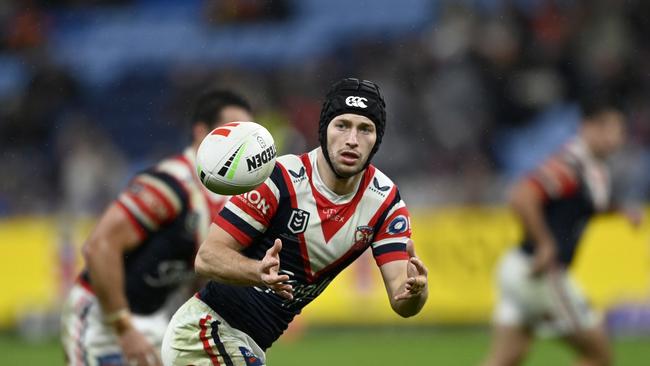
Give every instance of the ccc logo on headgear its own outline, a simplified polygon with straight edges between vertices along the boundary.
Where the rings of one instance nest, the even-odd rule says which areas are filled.
[[[353,96],[348,96],[345,101],[346,105],[353,107],[363,108],[367,108],[367,105],[364,103],[368,101],[367,99],[363,97]]]

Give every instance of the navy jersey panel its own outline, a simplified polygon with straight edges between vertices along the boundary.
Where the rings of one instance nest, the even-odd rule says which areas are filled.
[[[609,172],[604,163],[591,156],[585,143],[577,139],[568,144],[562,151],[539,167],[535,173],[528,178],[530,183],[539,189],[544,199],[543,215],[557,245],[557,261],[567,267],[573,262],[580,241],[590,219],[599,212],[607,209],[610,205],[611,185],[609,181]],[[535,244],[527,232],[521,246],[523,252],[532,255],[535,251]]]

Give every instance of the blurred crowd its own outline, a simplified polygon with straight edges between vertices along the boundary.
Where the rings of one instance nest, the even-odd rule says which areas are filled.
[[[129,175],[166,154],[174,153],[188,141],[187,112],[193,96],[207,86],[233,87],[251,99],[258,121],[269,126],[278,142],[280,152],[297,152],[317,144],[316,131],[321,99],[328,85],[341,76],[356,76],[376,81],[383,89],[388,105],[388,131],[375,163],[395,179],[412,205],[494,203],[502,201],[507,183],[566,140],[577,125],[576,99],[594,90],[608,89],[621,99],[629,119],[630,141],[616,165],[627,197],[646,200],[650,197],[650,45],[646,38],[650,31],[650,2],[638,0],[437,1],[427,26],[399,37],[369,37],[342,43],[297,67],[266,67],[187,65],[152,70],[134,69],[109,87],[100,88],[79,79],[74,70],[54,61],[50,37],[58,16],[70,8],[128,9],[136,0],[54,1],[0,1],[0,74],[12,72],[1,63],[4,57],[18,58],[29,67],[22,84],[1,89],[5,76],[0,75],[0,214],[50,213],[61,209],[84,214],[96,213],[125,183]],[[205,1],[203,5],[207,15],[195,21],[217,28],[222,23],[281,22],[292,16],[293,1]]]

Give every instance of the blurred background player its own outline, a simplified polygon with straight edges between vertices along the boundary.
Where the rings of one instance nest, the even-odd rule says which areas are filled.
[[[606,160],[625,143],[625,118],[619,107],[608,97],[602,95],[586,98],[582,104],[582,119],[577,136],[532,173],[515,184],[511,193],[510,206],[524,227],[525,237],[520,246],[506,253],[497,271],[500,296],[494,315],[495,325],[491,352],[485,364],[489,366],[520,365],[527,353],[535,332],[544,335],[562,336],[578,355],[580,365],[612,365],[612,356],[601,317],[594,312],[577,284],[567,272],[574,258],[582,235],[591,217],[612,208],[612,181]]]
[[[386,122],[385,103],[377,85],[369,81],[348,78],[335,83],[328,93],[322,108],[319,126],[320,147],[302,155],[285,155],[279,158],[271,177],[254,191],[233,197],[220,213],[197,256],[196,271],[213,280],[179,309],[170,322],[162,348],[163,361],[167,365],[265,365],[265,352],[281,335],[296,315],[322,292],[335,277],[370,247],[381,272],[392,309],[403,317],[413,316],[421,310],[428,296],[427,271],[423,264],[413,253],[409,214],[394,182],[369,163],[381,144]],[[257,198],[255,204],[249,199],[253,194]]]
[[[173,291],[193,277],[193,263],[198,246],[205,237],[210,224],[227,199],[210,192],[198,181],[194,163],[196,151],[203,138],[215,127],[232,121],[252,121],[250,104],[241,96],[227,90],[209,90],[198,98],[191,117],[191,131],[192,143],[179,155],[166,159],[135,177],[127,187],[102,215],[83,249],[86,266],[69,295],[62,314],[62,339],[69,365],[160,365],[159,349],[169,318],[169,310],[164,307]]]

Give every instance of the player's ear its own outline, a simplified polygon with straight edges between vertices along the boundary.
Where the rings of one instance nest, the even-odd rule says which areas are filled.
[[[200,122],[196,123],[192,126],[192,136],[194,141],[201,141],[207,136],[210,131],[208,124]]]

